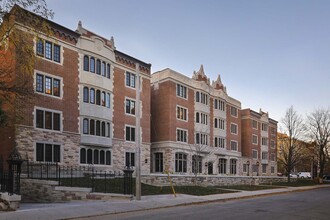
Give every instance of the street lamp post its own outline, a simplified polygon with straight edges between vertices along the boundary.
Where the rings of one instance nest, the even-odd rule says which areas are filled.
[[[139,65],[140,64],[136,63],[136,110],[136,136],[135,134],[136,140],[136,200],[141,200],[141,144],[140,133],[141,135],[140,128],[140,82]]]

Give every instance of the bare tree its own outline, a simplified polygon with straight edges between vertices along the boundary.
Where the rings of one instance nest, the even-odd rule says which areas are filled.
[[[280,163],[282,164],[288,176],[288,182],[290,182],[290,175],[293,169],[299,162],[303,154],[303,150],[305,146],[305,142],[301,141],[302,138],[305,131],[305,126],[302,118],[294,109],[292,105],[286,112],[284,118],[282,118],[281,123],[282,124],[281,129],[282,134],[278,137],[278,144],[282,155],[278,158]]]
[[[312,140],[315,141],[317,149],[318,159],[319,168],[318,177],[322,178],[324,174],[324,170],[326,163],[329,158],[329,154],[330,134],[330,111],[328,108],[327,110],[323,109],[318,109],[314,111],[309,115],[308,116],[308,129],[309,129]]]

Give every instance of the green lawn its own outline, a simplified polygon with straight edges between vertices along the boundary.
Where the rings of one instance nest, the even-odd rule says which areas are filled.
[[[239,190],[246,191],[253,191],[262,190],[278,188],[278,186],[268,185],[231,185],[227,186],[222,186],[218,188],[227,189],[236,190],[241,191]]]
[[[309,186],[316,185],[319,184],[314,181],[315,180],[305,179],[291,179],[291,182],[290,183],[286,182],[276,182],[272,183],[272,185],[279,186],[298,187],[303,186]]]

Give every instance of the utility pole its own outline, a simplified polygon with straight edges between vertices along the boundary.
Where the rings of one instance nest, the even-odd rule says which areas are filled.
[[[141,136],[140,127],[140,82],[139,65],[140,64],[136,63],[136,105],[135,103],[136,111],[136,137],[136,184],[136,200],[141,200],[141,143],[140,134]]]

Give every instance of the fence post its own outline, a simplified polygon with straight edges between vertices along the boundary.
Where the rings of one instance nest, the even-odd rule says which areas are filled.
[[[123,170],[124,174],[124,194],[133,194],[132,179],[132,174],[134,170],[129,167],[127,167],[127,168]]]

